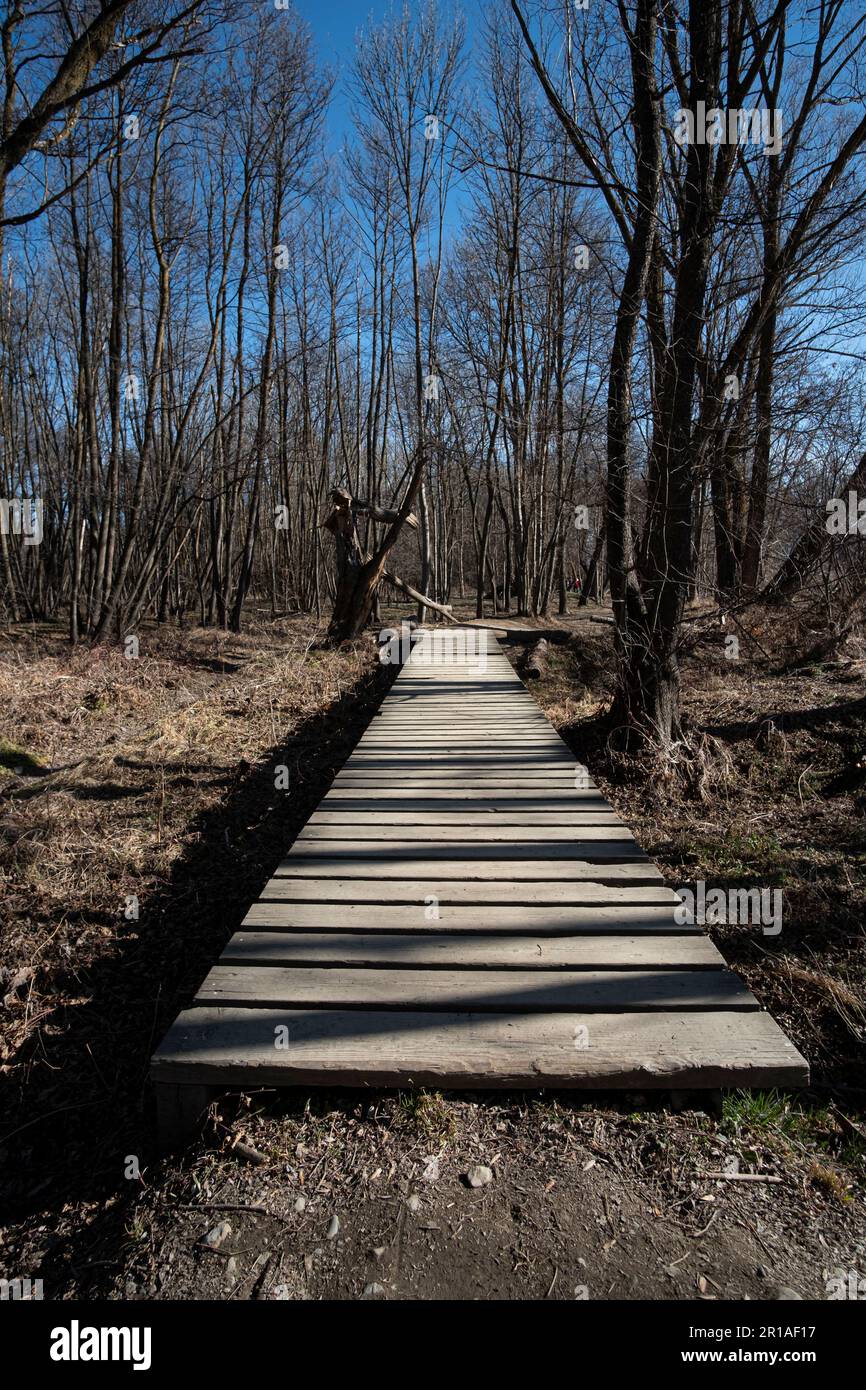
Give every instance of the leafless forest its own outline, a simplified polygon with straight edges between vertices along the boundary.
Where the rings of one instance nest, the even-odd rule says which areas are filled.
[[[293,9],[225,1],[31,8],[14,0],[3,21],[3,291],[0,305],[4,602],[7,618],[63,618],[72,642],[121,641],[148,618],[241,629],[251,599],[282,612],[331,613],[335,639],[367,623],[391,546],[413,587],[441,606],[469,598],[476,613],[562,614],[576,577],[582,604],[609,595],[617,625],[622,713],[665,744],[678,726],[676,641],[687,601],[705,595],[733,610],[767,586],[778,603],[816,577],[829,634],[862,589],[862,544],[825,527],[826,502],[863,482],[864,17],[847,0],[742,2],[492,6],[472,27],[425,3],[360,32],[350,69],[351,129],[337,154],[324,144],[334,82]],[[731,139],[683,142],[674,112],[700,106],[747,115]],[[350,539],[327,529],[334,488],[350,494]]]

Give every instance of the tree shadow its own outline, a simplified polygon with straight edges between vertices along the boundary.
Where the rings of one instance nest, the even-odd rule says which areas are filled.
[[[779,733],[806,730],[838,720],[855,722],[866,715],[866,696],[856,699],[807,709],[779,710],[763,715],[759,719],[739,720],[721,724],[702,724],[703,731],[730,742],[752,739],[768,726],[772,724]],[[844,743],[848,741],[846,734],[832,732],[822,727],[822,735],[835,742]]]
[[[235,674],[247,665],[250,657],[245,656],[240,659],[230,660],[206,657],[187,652],[184,656],[176,658],[178,664],[184,666],[217,674]]]
[[[0,746],[0,766],[17,776],[41,779],[51,774],[51,768],[45,766],[31,755],[11,744],[3,742]]]

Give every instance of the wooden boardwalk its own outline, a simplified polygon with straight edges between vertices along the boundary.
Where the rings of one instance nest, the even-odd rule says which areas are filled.
[[[792,1087],[808,1082],[807,1064],[699,928],[676,925],[676,896],[537,707],[492,637],[487,634],[487,659],[459,650],[432,665],[413,652],[359,744],[185,1012],[179,1016],[152,1060],[161,1126],[167,1140],[190,1125],[215,1091],[277,1085],[638,1088]]]

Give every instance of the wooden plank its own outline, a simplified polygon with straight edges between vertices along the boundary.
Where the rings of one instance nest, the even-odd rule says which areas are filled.
[[[579,761],[567,747],[538,742],[533,746],[524,740],[501,747],[488,735],[487,741],[480,737],[461,744],[457,742],[425,745],[416,741],[399,746],[389,739],[378,740],[375,744],[359,744],[348,762],[358,760],[373,761],[384,758],[390,761],[425,761],[429,764],[442,760],[447,766],[448,760],[461,760],[471,765],[488,760],[504,763],[536,764],[542,769],[549,765],[557,767],[564,763],[575,767]]]
[[[350,838],[352,842],[379,842],[389,845],[408,842],[440,844],[453,841],[492,844],[502,841],[554,845],[578,840],[584,844],[590,841],[607,843],[624,842],[635,845],[630,831],[624,825],[608,824],[597,826],[584,824],[578,828],[549,825],[538,827],[499,824],[494,821],[481,825],[443,824],[432,826],[410,825],[402,821],[394,825],[385,822],[324,825],[312,822],[306,824],[297,837],[296,844],[344,841]]]
[[[388,712],[403,711],[409,706],[423,704],[430,707],[443,708],[455,707],[465,711],[485,706],[495,706],[516,714],[538,714],[544,717],[536,701],[521,688],[499,679],[481,680],[467,676],[450,678],[444,672],[441,677],[405,679],[399,677],[388,696]]]
[[[499,1012],[608,1012],[758,1010],[757,1002],[735,973],[723,968],[701,971],[632,970],[626,971],[549,971],[446,969],[382,969],[258,967],[217,964],[197,991],[194,1004],[264,1008],[319,1008]]]
[[[425,745],[486,743],[487,748],[549,747],[574,753],[546,720],[510,720],[494,710],[480,712],[477,716],[461,716],[455,711],[416,711],[403,723],[376,723],[363,734],[360,742],[371,743],[396,742],[416,746]]]
[[[263,1009],[196,1007],[182,1013],[153,1057],[154,1080],[244,1087],[276,1085],[390,1087],[421,1086],[478,1088],[547,1087],[680,1089],[799,1086],[808,1084],[808,1065],[769,1016],[762,1012],[592,1014],[584,1024],[574,1013],[509,1015],[461,1013]]]
[[[291,853],[277,868],[276,874],[322,878],[331,873],[340,878],[374,879],[382,887],[398,881],[417,879],[443,879],[519,881],[591,880],[600,883],[663,883],[662,875],[651,861],[640,862],[603,863],[578,860],[550,860],[512,862],[459,859],[442,860],[437,857],[391,859],[390,872],[382,868],[383,861],[374,855],[296,857]],[[387,901],[387,891],[381,894]]]
[[[437,754],[434,758],[415,753],[409,754],[380,754],[358,753],[352,755],[344,768],[347,775],[369,775],[387,777],[390,782],[400,782],[407,776],[442,776],[460,781],[465,777],[491,776],[510,779],[515,778],[538,777],[546,781],[553,777],[564,777],[573,785],[578,768],[573,759],[567,758],[537,757],[533,755],[499,757],[494,753],[468,755],[458,754]]]
[[[378,803],[374,802],[355,811],[318,810],[310,818],[307,825],[358,826],[369,824],[372,819],[381,825],[426,826],[481,826],[491,830],[497,827],[557,827],[576,830],[589,826],[618,826],[624,824],[616,813],[610,810],[548,812],[526,811],[522,812],[500,811],[489,808],[478,811],[459,811],[419,810],[384,811]]]
[[[512,740],[524,735],[531,738],[563,742],[559,734],[542,715],[525,712],[521,715],[510,714],[500,709],[497,704],[494,709],[474,712],[451,710],[441,712],[447,716],[447,721],[427,718],[417,710],[398,716],[393,715],[374,718],[363,734],[363,738],[402,737],[435,741],[453,735],[478,736],[489,729],[491,717],[496,718],[496,733]]]
[[[567,760],[558,763],[542,764],[531,762],[523,766],[512,761],[491,759],[468,766],[459,759],[451,767],[445,761],[416,759],[407,764],[395,759],[389,763],[375,762],[368,766],[350,761],[334,778],[334,785],[350,785],[362,782],[395,786],[451,785],[459,789],[463,785],[483,787],[487,785],[508,787],[543,788],[549,786],[566,790],[574,786],[579,767]],[[588,789],[595,789],[590,780]]]
[[[498,699],[506,707],[521,711],[540,712],[540,706],[518,679],[517,686],[509,679],[500,678],[499,673],[483,676],[466,671],[449,674],[443,671],[439,676],[422,675],[420,671],[416,675],[401,674],[392,686],[384,713],[388,714],[399,708],[401,703],[413,699],[440,704],[457,704],[463,696],[480,703]]]
[[[344,858],[358,862],[388,861],[396,867],[408,859],[423,859],[426,863],[447,858],[461,858],[498,864],[501,869],[513,870],[518,864],[536,860],[555,861],[573,860],[590,863],[627,863],[635,861],[649,861],[637,844],[629,839],[620,842],[583,840],[579,841],[513,841],[479,842],[459,841],[444,843],[436,841],[428,843],[400,839],[373,841],[340,839],[327,841],[301,839],[296,840],[284,864],[292,865],[296,858],[310,861],[320,858]]]
[[[543,795],[547,790],[574,791],[598,791],[592,781],[578,780],[578,769],[534,771],[527,769],[512,769],[495,766],[467,769],[463,774],[456,768],[423,768],[389,771],[378,768],[368,770],[347,765],[346,769],[335,776],[331,789],[338,791],[355,787],[366,787],[372,792],[395,790],[403,794],[436,790],[459,792],[468,789],[506,794],[522,791]]]
[[[474,809],[480,809],[480,804],[503,809],[514,807],[543,810],[561,806],[582,809],[597,807],[608,809],[609,805],[597,791],[513,788],[509,789],[457,788],[430,787],[419,791],[387,787],[371,789],[333,786],[320,804],[322,808],[354,802],[362,802],[374,807],[388,801],[427,806],[466,806],[473,803]]]
[[[448,733],[436,738],[412,736],[410,732],[399,734],[384,731],[362,739],[357,745],[358,751],[375,750],[396,751],[412,753],[426,753],[432,750],[460,752],[465,750],[498,754],[502,756],[549,751],[558,755],[567,754],[573,762],[578,760],[566,745],[532,733],[497,728],[497,739],[493,741],[488,723],[487,729],[449,729]]]
[[[411,689],[403,686],[394,686],[378,714],[372,719],[369,728],[374,729],[387,722],[404,722],[412,717],[419,707],[452,710],[457,718],[470,720],[494,706],[502,710],[504,720],[534,724],[546,732],[556,732],[537,702],[524,691],[510,689],[497,681],[494,686],[473,686],[469,683],[457,683],[443,692],[432,687]],[[440,732],[441,727],[436,721],[425,721],[421,731]]]
[[[391,740],[414,744],[423,743],[436,744],[449,741],[472,742],[486,741],[490,746],[490,713],[480,717],[461,718],[454,715],[441,723],[415,718],[397,722],[379,720],[370,725],[361,737],[360,743]],[[496,715],[496,746],[521,746],[525,743],[563,747],[568,746],[546,720],[515,720]]]
[[[556,936],[484,934],[467,930],[459,936],[441,931],[392,933],[369,931],[299,931],[293,932],[241,930],[231,938],[220,958],[220,964],[238,966],[341,966],[361,969],[386,966],[395,970],[424,967],[546,971],[590,968],[611,970],[649,968],[670,970],[724,968],[725,960],[707,936],[696,933],[687,938],[649,933],[634,935],[564,935]]]
[[[358,744],[346,766],[357,760],[367,762],[382,758],[394,761],[434,762],[460,760],[472,765],[491,760],[505,764],[514,763],[565,764],[574,768],[579,765],[576,757],[565,747],[526,739],[493,746],[489,735],[486,739],[480,737],[469,740],[451,739],[442,743],[419,740],[398,741],[387,738]]]
[[[606,936],[628,934],[701,934],[699,927],[681,925],[675,920],[671,904],[660,904],[556,906],[506,906],[465,901],[457,905],[440,901],[435,893],[428,892],[409,903],[358,901],[301,901],[294,897],[287,899],[275,893],[252,905],[244,919],[243,928],[261,928],[291,932],[305,927],[324,932],[364,931],[379,934],[394,932],[421,934],[477,932],[495,937],[530,932],[545,936],[576,934]],[[436,898],[435,915],[428,899]],[[419,888],[433,888],[435,884],[422,884]]]
[[[511,786],[545,787],[549,785],[560,785],[568,788],[586,784],[578,780],[579,769],[567,761],[558,765],[518,764],[511,760],[479,759],[471,763],[461,759],[436,759],[435,769],[431,765],[432,760],[414,759],[410,760],[390,759],[361,759],[347,763],[345,770],[334,783],[334,787],[369,781],[373,786],[401,787],[418,779],[432,786],[452,785],[458,789],[464,784],[483,786],[490,782]]]
[[[575,756],[565,743],[546,732],[526,727],[515,727],[502,723],[493,716],[488,716],[483,720],[467,724],[460,724],[447,716],[442,722],[447,726],[435,734],[419,734],[418,729],[377,729],[363,736],[357,744],[357,748],[406,748],[412,750],[449,748],[475,748],[506,753],[551,749],[558,753],[567,752]],[[496,720],[496,738],[491,737],[491,721]]]
[[[462,722],[450,715],[442,715],[442,727],[435,733],[419,733],[418,724],[424,725],[424,717],[420,716],[415,721],[415,730],[409,724],[405,728],[378,727],[363,736],[357,747],[380,746],[400,746],[418,748],[477,745],[487,749],[500,748],[505,752],[547,747],[574,753],[550,731],[536,726],[512,725],[492,713],[477,721]],[[496,738],[492,737],[490,725],[495,722]]]
[[[518,742],[492,748],[489,736],[486,741],[480,738],[462,742],[453,739],[441,744],[419,741],[400,743],[387,739],[359,745],[346,764],[347,767],[356,760],[367,762],[383,757],[391,761],[423,761],[429,764],[435,760],[462,760],[472,765],[480,761],[494,761],[505,764],[514,763],[518,765],[529,762],[565,764],[575,769],[579,761],[566,748],[540,743],[532,744],[524,738]]]
[[[506,777],[497,772],[487,776],[475,771],[462,778],[454,773],[415,773],[401,776],[352,770],[337,775],[332,784],[333,789],[340,792],[353,788],[367,788],[368,794],[391,790],[402,795],[438,790],[449,791],[452,795],[473,790],[509,794],[520,791],[532,792],[536,795],[543,794],[546,788],[567,792],[574,784],[574,777],[546,774],[539,776],[521,773]]]
[[[406,877],[384,878],[380,875],[365,879],[330,877],[323,872],[319,876],[287,874],[273,877],[262,890],[262,901],[325,903],[417,904],[434,895],[440,905],[532,908],[555,907],[627,908],[663,906],[672,912],[680,901],[660,877],[648,886],[627,882],[619,885],[603,883],[596,879],[513,882],[450,880],[442,876],[415,882]]]
[[[380,738],[386,736],[427,739],[433,741],[453,735],[478,736],[489,729],[491,717],[496,718],[496,733],[513,740],[522,735],[532,738],[563,743],[561,736],[542,714],[525,711],[521,714],[509,713],[500,709],[497,702],[493,709],[474,711],[465,709],[465,701],[461,712],[454,709],[439,712],[445,717],[430,718],[416,709],[401,715],[381,716],[373,719],[362,734],[363,738]]]

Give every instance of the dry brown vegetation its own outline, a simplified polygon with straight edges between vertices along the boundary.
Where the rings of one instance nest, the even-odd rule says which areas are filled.
[[[587,623],[572,642],[555,650],[549,680],[532,686],[549,716],[588,766],[674,887],[702,881],[720,888],[774,887],[782,890],[783,924],[779,937],[764,937],[759,928],[725,925],[710,928],[718,945],[809,1058],[815,1078],[839,1092],[854,1086],[862,1102],[866,1035],[866,699],[866,640],[855,634],[832,662],[781,673],[792,651],[803,650],[804,632],[759,611],[741,623],[740,659],[725,659],[722,629],[709,628],[683,659],[685,740],[664,770],[611,753],[604,716],[609,698],[611,658],[609,630]]]
[[[194,630],[184,633],[144,629],[138,660],[127,660],[119,648],[69,650],[56,630],[20,628],[5,639],[0,666],[2,715],[3,1043],[5,1191],[17,1210],[42,1188],[89,1198],[117,1173],[118,1153],[143,1150],[150,1133],[149,1103],[142,1091],[149,1053],[190,990],[195,987],[352,746],[387,678],[370,640],[336,652],[317,649],[311,628],[286,622],[253,629],[243,637]],[[277,766],[288,768],[289,791],[275,790]]]

